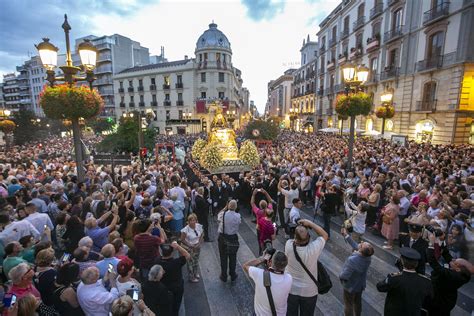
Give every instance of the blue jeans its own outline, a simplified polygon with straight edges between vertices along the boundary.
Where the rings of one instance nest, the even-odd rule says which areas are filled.
[[[296,295],[289,294],[287,302],[287,316],[313,316],[316,305],[317,299],[317,295],[310,297],[304,297]]]

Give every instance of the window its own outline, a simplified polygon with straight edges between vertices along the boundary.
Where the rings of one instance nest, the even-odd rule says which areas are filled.
[[[391,70],[392,69],[396,67],[397,67],[398,63],[398,48],[394,48],[396,49],[392,49],[389,53],[388,66]]]
[[[182,101],[183,99],[183,94],[182,93],[178,93],[178,101]]]
[[[223,54],[223,62],[226,63],[226,54]]]
[[[119,84],[120,88],[123,89],[123,81],[120,81]]]
[[[152,94],[152,102],[157,102],[157,99],[156,94]]]
[[[337,26],[334,26],[332,29],[332,40],[335,41],[337,37]]]
[[[170,85],[170,77],[168,76],[164,76],[164,84],[166,85]]]
[[[377,72],[378,61],[378,57],[375,57],[371,59],[370,64],[371,74],[375,75]]]
[[[130,102],[134,103],[132,102],[134,102],[134,97],[132,94],[130,97]]]
[[[182,84],[182,75],[177,75],[177,82],[178,84]]]
[[[129,80],[129,87],[133,87],[133,81],[131,80]]]
[[[206,92],[202,91],[204,92],[201,92],[201,99],[206,99],[207,97],[206,96]]]
[[[121,96],[121,103],[124,103],[125,101],[125,97],[123,96]]]
[[[400,26],[401,28],[402,22],[402,17],[403,11],[401,8],[399,9],[393,13],[392,18],[392,30],[398,30]]]
[[[325,48],[326,39],[325,35],[322,39],[321,46],[321,48]]]
[[[206,82],[206,73],[202,72],[204,73],[201,73],[201,82],[204,83]]]
[[[140,102],[142,102],[143,104],[144,100],[144,96],[142,95],[140,95]]]
[[[154,85],[156,84],[156,82],[155,78],[151,78],[151,84]]]
[[[360,33],[356,35],[356,48],[360,48],[361,49],[363,45],[363,33]]]
[[[199,54],[199,62],[202,62],[203,60],[203,58],[202,54]]]
[[[166,120],[170,120],[170,111],[168,110],[166,110]]]
[[[219,82],[222,83],[225,81],[225,74],[223,72],[219,72]]]
[[[359,4],[358,11],[358,18],[360,18],[364,16],[365,6],[365,5],[363,2],[360,6]]]
[[[218,95],[219,99],[224,99],[225,97],[225,96],[224,92],[218,92]]]
[[[165,94],[165,100],[168,101],[170,100],[170,94]]]
[[[436,59],[442,55],[444,38],[444,33],[440,31],[434,34],[429,37],[429,41],[427,49],[427,59],[432,60],[432,59]]]
[[[139,86],[143,86],[143,80],[141,79],[139,79]]]
[[[350,17],[349,15],[345,17],[344,20],[344,31],[343,29],[344,34],[348,34],[349,32],[349,25],[350,21]]]
[[[437,86],[436,82],[432,81],[424,84],[423,92],[423,96],[422,109],[431,109],[433,103],[436,99],[436,86]]]
[[[178,119],[181,120],[183,119],[183,112],[184,111],[180,110],[178,112]]]
[[[216,53],[216,62],[219,63],[221,62],[221,54],[220,53]]]
[[[208,58],[208,53],[204,53],[204,61],[207,62]]]
[[[374,38],[378,36],[380,36],[381,28],[381,22],[377,22],[373,24],[372,31],[372,38]]]

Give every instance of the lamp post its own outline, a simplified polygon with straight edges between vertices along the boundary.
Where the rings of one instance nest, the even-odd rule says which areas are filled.
[[[189,127],[189,123],[191,119],[192,115],[192,113],[190,112],[186,112],[184,113],[183,114],[183,118],[186,123],[186,126]]]
[[[381,106],[384,106],[386,109],[385,113],[387,113],[388,109],[388,108],[391,104],[392,103],[393,95],[391,92],[388,91],[381,95],[381,102],[382,102]],[[385,127],[385,122],[386,118],[385,115],[382,119],[382,123],[381,134],[384,135]]]
[[[342,67],[343,77],[345,84],[345,92],[347,96],[352,91],[358,91],[368,78],[369,70],[366,66],[358,66],[348,63],[350,64],[346,64]],[[350,118],[350,125],[348,159],[348,170],[351,170],[352,166],[353,155],[353,151],[355,135],[355,117],[353,114]]]
[[[87,38],[84,42],[78,45],[78,52],[80,56],[82,67],[73,66],[72,59],[69,36],[70,26],[67,19],[67,15],[65,13],[62,27],[65,33],[66,47],[66,65],[58,67],[63,71],[63,76],[57,77],[54,70],[57,65],[57,54],[59,49],[49,42],[49,38],[44,38],[42,43],[35,45],[38,51],[42,63],[47,72],[47,80],[52,87],[56,81],[66,82],[70,87],[77,81],[86,80],[89,84],[90,89],[92,89],[92,84],[95,79],[93,71],[95,69],[97,57],[97,50]],[[81,132],[78,118],[71,118],[73,134],[73,139],[78,181],[84,181],[85,173],[83,166],[83,162],[84,158],[82,149]],[[83,70],[84,75],[77,75]]]

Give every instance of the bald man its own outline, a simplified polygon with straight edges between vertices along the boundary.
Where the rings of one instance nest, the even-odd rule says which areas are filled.
[[[241,216],[239,213],[235,212],[237,208],[237,204],[236,200],[230,200],[223,210],[219,212],[217,217],[219,222],[218,231],[219,235],[218,240],[221,268],[221,273],[220,277],[221,281],[226,282],[229,273],[232,282],[237,278],[236,269],[236,255],[239,247],[238,232],[241,221]]]
[[[456,304],[457,298],[457,292],[460,287],[469,282],[474,271],[473,265],[464,259],[454,259],[454,261],[446,250],[443,254],[443,256],[446,262],[449,262],[449,268],[441,266],[436,259],[434,253],[434,246],[436,242],[436,238],[434,234],[430,233],[429,238],[430,242],[427,251],[427,260],[433,270],[431,274],[431,278],[434,292],[434,298],[428,308],[430,315],[450,315],[450,312]]]
[[[344,295],[345,315],[361,315],[361,308],[362,310],[361,299],[362,293],[366,286],[367,272],[371,262],[371,257],[374,252],[373,246],[367,242],[362,242],[358,244],[352,240],[350,235],[345,228],[341,228],[341,232],[346,242],[350,245],[354,252],[346,259],[339,278],[342,284],[344,291]]]

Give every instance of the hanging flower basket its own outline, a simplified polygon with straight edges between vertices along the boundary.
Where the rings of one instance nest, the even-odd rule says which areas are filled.
[[[353,94],[347,96],[343,95],[338,96],[336,103],[336,112],[340,115],[349,117],[354,116],[363,115],[367,115],[370,113],[372,106],[372,99],[368,94],[361,92]]]
[[[0,130],[6,134],[12,133],[15,128],[16,128],[16,124],[13,121],[9,120],[4,120],[0,121]]]
[[[91,90],[85,86],[70,86],[65,84],[52,87],[46,87],[40,95],[40,104],[46,116],[53,119],[77,119],[81,118],[88,119],[97,116],[102,111],[104,104],[103,100],[97,90]]]
[[[246,140],[242,145],[239,151],[239,158],[246,164],[252,167],[255,167],[259,165],[260,161],[259,153],[258,152],[257,148],[253,142],[249,140]]]
[[[193,159],[198,160],[199,160],[202,154],[204,148],[206,147],[207,143],[206,141],[200,138],[196,140],[192,148],[192,155]]]
[[[394,107],[391,105],[383,105],[376,108],[375,113],[378,118],[389,119],[394,117],[395,111]]]
[[[210,169],[214,169],[219,167],[222,163],[222,154],[218,143],[212,142],[205,146],[200,156],[200,162],[202,166],[209,170]]]

